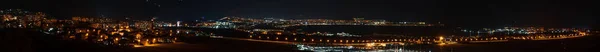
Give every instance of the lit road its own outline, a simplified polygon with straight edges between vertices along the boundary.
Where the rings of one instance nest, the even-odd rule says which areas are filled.
[[[426,39],[428,38],[418,39],[400,39],[402,38],[394,39],[389,39],[369,40],[361,40],[341,39],[325,39],[305,38],[301,38],[287,37],[283,38],[277,37],[262,36],[256,35],[251,35],[250,34],[248,38],[238,38],[230,37],[214,36],[210,36],[213,38],[220,38],[224,39],[241,40],[247,41],[264,42],[272,43],[287,44],[321,44],[342,45],[363,45],[376,43],[391,44],[397,44],[412,43],[425,44],[423,43],[430,44],[435,43],[456,42],[475,42],[473,43],[482,42],[504,42],[512,40],[552,40],[561,39],[574,38],[581,37],[589,35],[588,34],[584,32],[580,32],[577,34],[572,34],[558,35],[538,36],[524,36],[504,37],[499,37],[479,38],[442,38],[444,37],[436,38],[432,38]],[[287,39],[290,38],[290,40]]]
[[[281,41],[265,40],[250,39],[242,38],[237,38],[229,37],[215,36],[211,36],[211,38],[220,38],[224,39],[239,40],[251,41],[258,42],[265,42],[272,43],[287,44],[319,44],[319,43],[303,42],[297,42],[285,41]],[[361,45],[374,44],[372,43],[330,43],[328,44],[335,45]],[[374,43],[377,44],[392,44],[394,43],[403,44],[403,42],[386,42],[384,43]]]

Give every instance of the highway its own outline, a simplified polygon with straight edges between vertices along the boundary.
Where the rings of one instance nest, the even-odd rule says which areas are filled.
[[[574,38],[581,37],[589,35],[585,32],[581,32],[577,34],[553,35],[545,36],[525,36],[505,37],[499,37],[479,38],[442,38],[444,37],[436,38],[432,38],[426,39],[428,38],[418,39],[410,39],[396,38],[386,39],[368,40],[364,40],[344,39],[327,39],[309,38],[305,38],[285,37],[280,37],[266,36],[254,35],[250,35],[246,38],[227,37],[219,36],[211,36],[211,38],[218,38],[236,40],[252,41],[257,42],[280,43],[278,44],[319,44],[340,45],[357,45],[378,44],[403,44],[407,43],[428,44],[436,44],[450,42],[469,42],[473,43],[492,42],[504,42],[514,40],[529,40],[533,41],[538,40],[552,40],[561,39]]]

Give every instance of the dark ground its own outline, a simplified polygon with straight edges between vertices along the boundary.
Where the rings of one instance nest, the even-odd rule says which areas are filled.
[[[123,48],[108,46],[101,45],[84,41],[74,40],[61,40],[60,38],[30,30],[20,29],[0,29],[0,42],[1,47],[0,52],[302,52],[293,49],[297,49],[292,45],[279,44],[271,43],[253,42],[236,40],[218,39],[209,38],[205,37],[180,37],[180,40],[186,43],[162,44],[158,46],[149,47],[127,48]],[[478,52],[482,51],[491,52],[595,52],[600,51],[596,49],[600,47],[598,41],[600,39],[596,32],[595,35],[580,38],[566,39],[560,40],[538,41],[509,42],[501,43],[474,43],[462,45],[455,45],[443,46],[439,47],[433,46],[429,48],[424,47],[422,48],[437,50],[436,52],[440,51],[445,52],[451,51],[458,52]]]
[[[0,29],[0,39],[2,47],[1,52],[200,52],[259,52],[301,52],[299,51],[294,51],[293,47],[292,45],[288,45],[268,43],[254,42],[243,41],[233,40],[217,39],[213,39],[205,37],[198,37],[182,38],[180,39],[187,43],[162,44],[159,46],[147,47],[129,48],[125,48],[108,46],[77,40],[62,40],[56,36],[46,35],[42,33],[24,29]]]
[[[1,47],[3,48],[1,52],[116,52],[127,52],[127,50],[119,49],[114,47],[104,46],[97,44],[87,42],[83,41],[71,40],[62,40],[59,38],[55,36],[47,35],[42,34],[44,33],[36,32],[31,30],[21,29],[1,29],[0,32],[0,41],[2,41]]]

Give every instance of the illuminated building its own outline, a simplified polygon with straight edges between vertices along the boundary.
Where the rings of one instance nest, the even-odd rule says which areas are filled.
[[[176,27],[177,25],[178,27],[181,26],[181,21],[177,21],[176,23]]]
[[[364,18],[353,18],[354,22],[360,22],[364,20]]]
[[[155,23],[148,21],[138,21],[134,23],[134,27],[137,28],[145,30],[150,30],[155,26],[153,24]]]

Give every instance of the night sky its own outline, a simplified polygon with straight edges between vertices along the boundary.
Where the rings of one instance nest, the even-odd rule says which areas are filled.
[[[570,0],[500,0],[496,1],[484,0],[397,0],[390,0],[386,1],[380,0],[4,0],[0,3],[1,9],[16,8],[24,9],[32,11],[39,11],[48,13],[56,18],[63,19],[67,19],[73,16],[103,16],[111,18],[119,18],[130,17],[134,19],[148,19],[151,17],[157,17],[161,20],[198,20],[204,17],[207,19],[215,19],[227,16],[233,16],[259,18],[267,17],[296,19],[317,18],[334,19],[350,19],[356,17],[360,17],[368,19],[382,19],[394,21],[417,21],[438,22],[455,25],[462,26],[497,27],[510,26],[534,26],[557,27],[592,27],[589,25],[597,25],[598,13],[597,6],[594,6],[594,1]]]

